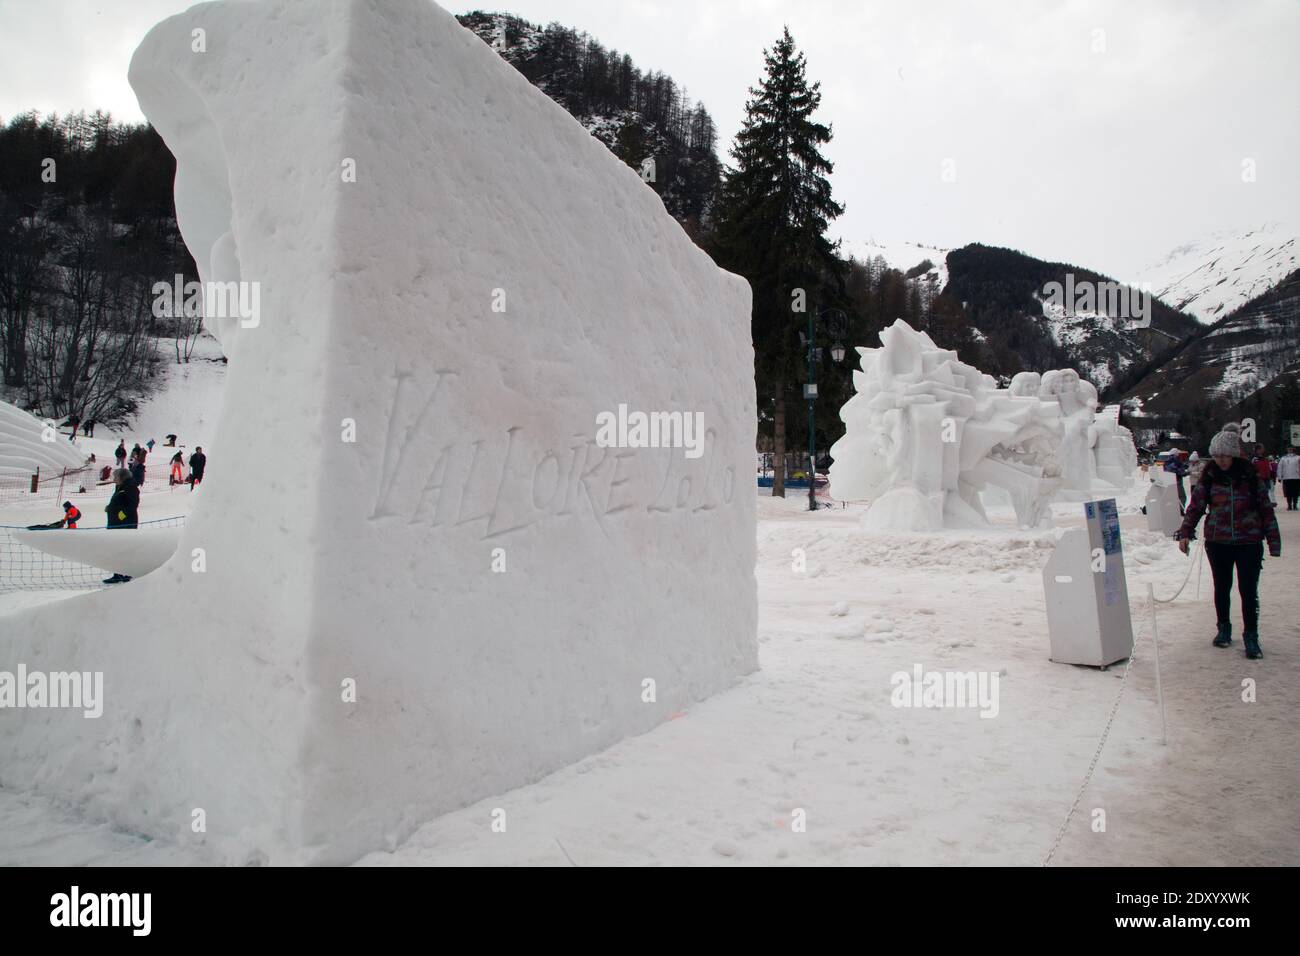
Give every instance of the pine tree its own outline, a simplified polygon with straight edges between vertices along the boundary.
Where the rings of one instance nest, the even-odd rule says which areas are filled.
[[[784,496],[784,461],[787,402],[795,396],[804,357],[798,336],[808,319],[796,306],[817,311],[843,292],[844,268],[826,234],[829,223],[843,213],[843,207],[833,201],[828,177],[833,167],[819,151],[832,137],[831,128],[812,119],[821,101],[820,84],[807,82],[806,61],[786,28],[771,51],[764,50],[765,74],[757,88],[751,88],[744,121],[730,154],[736,164],[725,172],[719,205],[713,253],[720,265],[749,279],[753,292],[752,330],[761,421],[772,420],[775,457],[774,495]]]

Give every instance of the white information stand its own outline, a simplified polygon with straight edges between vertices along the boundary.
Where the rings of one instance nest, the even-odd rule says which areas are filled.
[[[1112,498],[1102,501],[1085,503],[1086,529],[1072,529],[1063,536],[1043,571],[1051,648],[1050,659],[1055,662],[1103,667],[1128,658],[1132,652],[1133,635],[1116,504]]]
[[[1181,525],[1182,519],[1176,484],[1170,483],[1166,484],[1157,482],[1150,486],[1145,500],[1147,527],[1149,531],[1173,535]]]

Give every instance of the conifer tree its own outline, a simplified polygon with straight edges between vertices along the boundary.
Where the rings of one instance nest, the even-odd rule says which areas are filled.
[[[831,127],[813,120],[821,101],[820,84],[807,82],[806,64],[787,28],[771,50],[764,50],[765,74],[757,88],[751,88],[744,121],[730,154],[736,164],[725,172],[719,205],[713,253],[720,265],[749,279],[753,292],[752,328],[756,365],[755,371],[761,422],[771,420],[776,464],[773,495],[783,496],[787,401],[798,400],[804,356],[798,333],[807,326],[807,315],[797,307],[814,311],[831,304],[831,295],[843,290],[844,268],[825,232],[844,209],[832,199],[828,177],[834,167],[819,151],[832,137]]]

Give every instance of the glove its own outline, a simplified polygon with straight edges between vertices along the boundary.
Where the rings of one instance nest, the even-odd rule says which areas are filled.
[[[1276,558],[1280,558],[1281,554],[1281,550],[1280,547],[1276,548],[1270,547],[1269,552],[1270,556]]]

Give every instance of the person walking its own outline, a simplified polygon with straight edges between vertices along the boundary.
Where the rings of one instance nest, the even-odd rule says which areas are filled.
[[[125,463],[127,456],[127,452],[124,443],[124,439],[121,439],[114,453],[117,467],[121,468],[125,467]]]
[[[74,441],[81,423],[81,419],[76,413],[72,413],[67,423],[71,426],[69,439],[70,443]]]
[[[177,451],[170,460],[171,469],[169,479],[169,485],[174,486],[183,483],[183,468],[184,464],[182,451]]]
[[[1231,423],[1213,437],[1210,446],[1211,463],[1207,464],[1201,479],[1195,486],[1182,524],[1175,536],[1184,555],[1189,552],[1190,542],[1195,539],[1197,525],[1204,515],[1205,552],[1212,571],[1218,631],[1212,642],[1217,648],[1231,645],[1231,593],[1235,569],[1242,610],[1244,648],[1247,658],[1261,659],[1258,630],[1259,603],[1258,585],[1264,559],[1263,546],[1267,540],[1270,556],[1281,557],[1281,538],[1274,507],[1256,470],[1243,458],[1239,426]]]
[[[1286,500],[1288,512],[1300,510],[1300,456],[1297,452],[1297,448],[1293,446],[1279,461],[1277,467],[1278,480],[1282,483],[1283,495]]]
[[[1174,448],[1170,450],[1169,456],[1164,463],[1163,470],[1174,475],[1177,487],[1177,492],[1180,504],[1180,514],[1185,514],[1187,497],[1184,479],[1188,472],[1187,466],[1183,458],[1183,453],[1180,449]]]
[[[88,419],[83,424],[83,436],[88,438],[93,437],[94,429],[96,423],[94,419]]]
[[[1275,501],[1273,494],[1273,481],[1274,477],[1273,466],[1266,454],[1265,446],[1259,443],[1255,448],[1255,453],[1252,459],[1251,464],[1259,478],[1263,481],[1270,499]]]
[[[138,456],[134,456],[128,470],[133,480],[138,488],[142,488],[145,480],[146,468],[144,461],[144,455],[143,453]]]
[[[196,446],[195,452],[191,455],[189,460],[190,472],[189,482],[192,490],[201,482],[203,477],[206,466],[206,456],[203,452],[201,446]]]
[[[107,515],[107,528],[112,529],[133,529],[139,526],[139,491],[129,471],[119,468],[112,473],[116,487],[105,510]],[[105,584],[122,583],[132,580],[130,576],[115,572],[110,578],[104,579]]]

